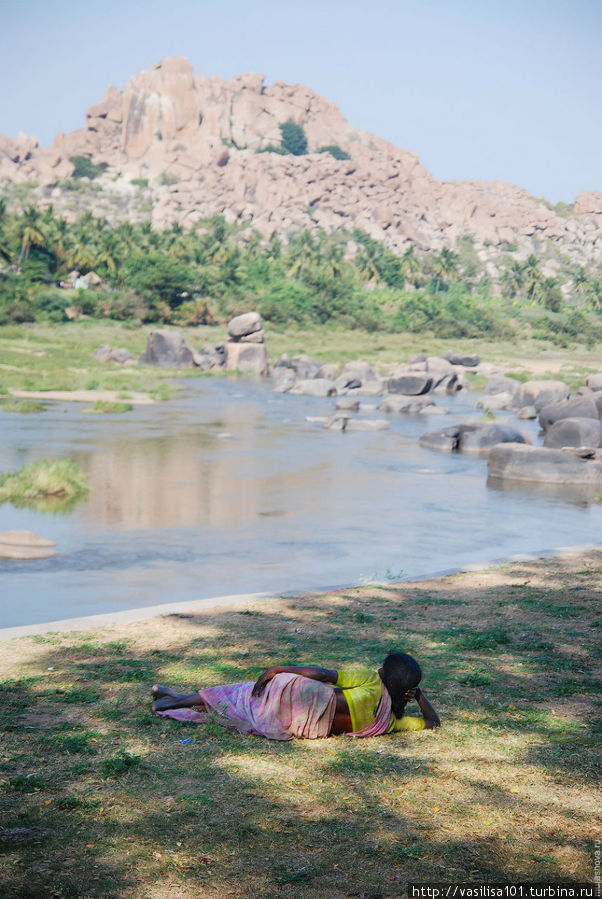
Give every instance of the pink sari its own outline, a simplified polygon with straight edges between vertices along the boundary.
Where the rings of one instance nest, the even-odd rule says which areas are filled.
[[[281,673],[271,679],[259,697],[252,696],[253,682],[244,682],[208,688],[199,691],[200,698],[212,711],[218,714],[218,722],[225,726],[234,727],[242,733],[263,736],[269,739],[284,741],[295,738],[314,739],[326,737],[330,734],[336,705],[334,688],[330,685],[291,673]],[[391,708],[391,697],[383,684],[382,695],[374,721],[364,729],[348,735],[357,738],[381,735],[385,732],[390,720]],[[210,719],[210,715],[188,708],[156,712],[161,716],[177,720],[201,723]]]

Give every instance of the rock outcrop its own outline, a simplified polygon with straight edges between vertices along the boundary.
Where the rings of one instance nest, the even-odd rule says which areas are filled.
[[[424,252],[455,246],[460,237],[472,237],[481,261],[490,274],[498,254],[513,246],[521,259],[533,251],[543,259],[546,248],[566,249],[570,261],[596,262],[602,258],[602,194],[588,191],[577,198],[571,215],[563,215],[518,187],[499,181],[440,182],[432,177],[415,154],[349,125],[336,105],[305,87],[278,82],[267,86],[262,75],[240,75],[231,80],[194,74],[186,58],[169,58],[131,78],[123,91],[110,86],[103,100],[89,108],[83,129],[65,135],[59,133],[50,147],[41,148],[36,139],[20,133],[16,138],[0,137],[0,182],[39,185],[28,199],[74,217],[73,202],[86,203],[83,189],[76,198],[61,185],[74,174],[73,157],[84,157],[100,168],[88,206],[111,221],[151,219],[153,227],[160,229],[175,222],[188,226],[219,213],[230,222],[249,223],[267,238],[307,228],[330,230],[358,228],[399,252],[411,245]],[[289,119],[303,127],[308,141],[308,155],[298,156],[261,152],[281,141],[279,125]],[[319,149],[336,144],[349,158],[338,159]]]

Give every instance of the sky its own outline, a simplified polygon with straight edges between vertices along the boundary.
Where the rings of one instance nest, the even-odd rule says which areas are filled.
[[[552,202],[571,202],[580,191],[602,189],[602,0],[321,0],[118,0],[19,0],[0,0],[0,134],[15,136],[20,131],[36,136],[44,146],[58,133],[84,127],[86,108],[100,101],[111,83],[122,89],[130,76],[171,55],[187,56],[197,74],[232,77],[245,71],[265,74],[268,83],[279,80],[304,84],[338,104],[350,123],[415,152],[436,179],[504,179]]]

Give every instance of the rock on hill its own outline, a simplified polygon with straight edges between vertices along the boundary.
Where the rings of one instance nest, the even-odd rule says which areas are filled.
[[[214,214],[223,214],[229,222],[249,223],[267,237],[303,228],[358,228],[400,252],[411,244],[424,251],[452,247],[466,234],[473,238],[483,262],[491,262],[509,248],[522,258],[532,251],[548,260],[551,273],[567,261],[596,266],[602,258],[602,193],[582,193],[571,207],[554,208],[519,188],[500,181],[447,182],[434,180],[413,153],[350,126],[335,105],[305,87],[278,82],[268,87],[261,75],[240,75],[231,81],[194,75],[188,60],[172,57],[131,78],[123,92],[111,86],[103,101],[87,110],[85,129],[58,136],[50,147],[41,148],[36,140],[21,134],[15,139],[0,137],[0,180],[10,198],[12,184],[23,184],[12,195],[28,202],[48,203],[72,217],[87,208],[112,220],[150,218],[155,228],[177,222],[187,227]],[[308,139],[308,155],[296,156],[257,151],[281,142],[280,124],[290,120],[302,126]],[[82,178],[74,188],[72,157],[85,156],[104,171],[88,185]],[[339,160],[318,149],[336,144],[351,158]]]

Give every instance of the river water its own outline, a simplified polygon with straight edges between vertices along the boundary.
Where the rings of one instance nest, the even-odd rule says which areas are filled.
[[[57,542],[58,555],[50,559],[24,563],[0,560],[0,628],[173,602],[266,591],[279,593],[390,578],[401,579],[522,553],[597,542],[602,531],[602,506],[579,501],[577,497],[522,489],[502,491],[487,485],[487,462],[476,457],[443,454],[418,447],[418,437],[424,432],[474,418],[477,393],[460,392],[456,397],[436,397],[437,405],[449,408],[451,414],[391,417],[391,430],[374,433],[336,433],[307,422],[304,417],[330,414],[334,400],[274,394],[269,384],[221,378],[184,381],[179,398],[122,415],[88,415],[79,403],[51,403],[46,412],[34,415],[1,414],[0,472],[43,458],[72,457],[90,478],[90,497],[66,516],[16,508],[8,503],[0,507],[0,531],[28,529]],[[519,429],[537,443],[537,423],[519,422]],[[384,417],[375,410],[365,417]]]

